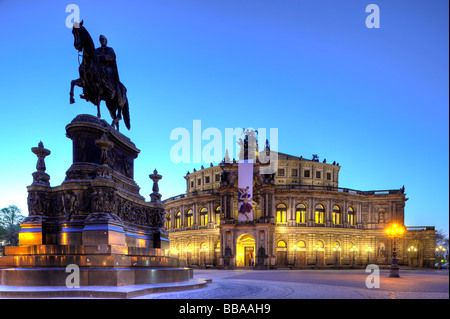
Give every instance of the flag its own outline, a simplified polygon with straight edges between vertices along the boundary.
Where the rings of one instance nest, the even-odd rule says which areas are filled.
[[[248,160],[240,160],[238,164],[238,196],[238,221],[253,221],[253,158]]]

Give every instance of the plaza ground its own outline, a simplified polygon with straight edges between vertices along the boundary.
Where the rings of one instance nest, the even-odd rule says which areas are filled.
[[[194,271],[194,278],[213,279],[207,287],[193,290],[145,295],[137,298],[146,299],[449,299],[449,270],[422,269],[418,270],[404,269],[400,270],[400,278],[390,278],[388,269],[380,269],[380,288],[366,288],[366,279],[371,273],[365,273],[365,269],[351,270],[270,270],[263,271],[247,270],[219,270],[199,269]]]

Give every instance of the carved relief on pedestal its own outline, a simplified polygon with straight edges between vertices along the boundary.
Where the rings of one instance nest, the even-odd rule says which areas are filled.
[[[49,199],[47,193],[40,192],[36,191],[35,192],[31,191],[33,192],[29,192],[27,202],[28,202],[28,206],[29,216],[47,216],[49,205]]]

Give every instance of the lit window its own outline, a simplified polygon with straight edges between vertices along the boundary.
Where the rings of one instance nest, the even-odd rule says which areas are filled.
[[[177,213],[176,211],[175,218],[175,228],[178,229],[180,228],[181,220],[181,215],[179,211]]]
[[[286,223],[287,212],[287,208],[286,205],[282,204],[278,204],[276,209],[277,215],[277,223]]]
[[[186,213],[185,218],[185,227],[192,227],[193,223],[193,217],[192,210],[188,210]]]
[[[221,215],[220,217],[221,211],[221,206],[218,206],[215,211],[215,223],[216,225],[220,225],[220,219]]]
[[[200,250],[201,252],[205,252],[208,251],[208,247],[207,247],[206,243],[201,243],[200,246]]]
[[[315,223],[318,224],[323,224],[325,220],[325,210],[323,205],[319,204],[315,206]]]
[[[169,230],[171,229],[171,216],[172,218],[171,214],[168,214],[167,219],[166,225],[166,229]]]
[[[297,245],[298,248],[302,249],[306,248],[306,244],[305,241],[302,240],[298,242]]]
[[[206,208],[202,208],[200,211],[200,225],[202,226],[206,226],[208,222],[208,212]]]
[[[280,248],[286,248],[286,242],[282,240],[280,240],[279,242],[278,240],[277,247]]]
[[[354,226],[355,224],[355,213],[353,208],[351,207],[349,207],[348,210],[348,221],[349,225]]]
[[[306,206],[303,204],[298,204],[296,208],[296,222],[299,223],[306,223]]]
[[[333,224],[342,224],[342,218],[341,211],[339,206],[333,206],[332,219],[333,217]]]

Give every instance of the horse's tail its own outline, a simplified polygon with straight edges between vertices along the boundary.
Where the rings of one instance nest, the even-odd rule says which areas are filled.
[[[125,124],[128,130],[130,130],[130,119],[129,110],[128,99],[126,99],[126,101],[122,109],[122,113],[124,121]]]

